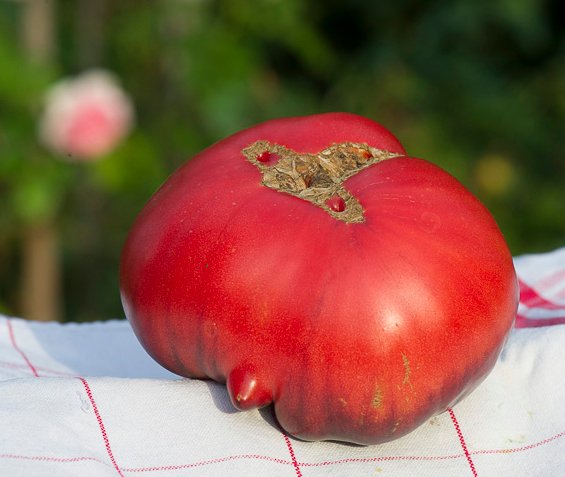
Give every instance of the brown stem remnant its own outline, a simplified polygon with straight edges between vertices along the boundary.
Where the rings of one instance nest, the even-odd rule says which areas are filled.
[[[345,189],[343,183],[349,178],[371,165],[401,155],[359,143],[344,143],[334,144],[316,154],[302,154],[278,144],[274,144],[267,141],[257,141],[242,150],[243,155],[260,170],[263,177],[262,184],[272,189],[289,194],[309,202],[323,209],[333,217],[347,223],[361,223],[365,221],[363,207],[353,195]]]

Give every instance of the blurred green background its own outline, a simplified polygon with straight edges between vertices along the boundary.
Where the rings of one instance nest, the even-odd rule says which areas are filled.
[[[123,318],[118,289],[118,265],[121,248],[130,225],[145,202],[174,169],[204,147],[240,129],[271,118],[331,111],[351,111],[383,123],[399,138],[411,155],[426,158],[451,172],[488,206],[506,237],[513,255],[546,251],[565,245],[565,125],[565,10],[558,0],[500,0],[492,2],[469,0],[328,1],[270,0],[46,0],[0,1],[0,312],[32,318],[83,321]],[[56,80],[99,66],[117,74],[136,107],[136,129],[108,156],[94,163],[66,163],[47,151],[38,142],[37,121],[46,88]]]

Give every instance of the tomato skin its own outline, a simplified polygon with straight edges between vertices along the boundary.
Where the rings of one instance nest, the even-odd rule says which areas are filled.
[[[408,433],[435,414],[442,412],[477,386],[493,367],[514,321],[519,293],[511,255],[491,214],[458,181],[432,163],[406,156],[401,144],[383,127],[362,117],[342,112],[275,120],[247,129],[206,149],[176,171],[147,204],[132,227],[121,258],[121,294],[125,312],[140,342],[157,361],[178,375],[226,381],[233,404],[241,410],[273,404],[278,421],[289,433],[307,440],[341,440],[363,444],[386,442]],[[344,186],[364,206],[364,223],[344,223],[305,200],[263,186],[259,170],[242,156],[242,150],[259,139],[280,144],[299,153],[315,154],[334,143],[364,143],[399,155],[375,164],[348,178]]]

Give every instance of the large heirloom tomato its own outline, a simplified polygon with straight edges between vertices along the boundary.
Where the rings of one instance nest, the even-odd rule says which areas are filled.
[[[397,139],[376,122],[351,114],[335,113],[270,121],[238,133],[206,149],[176,171],[142,210],[128,237],[121,261],[121,293],[125,312],[140,342],[155,360],[178,375],[224,381],[234,406],[243,410],[273,404],[277,420],[288,433],[306,440],[340,440],[364,444],[385,442],[407,434],[435,414],[443,412],[476,387],[493,367],[515,318],[518,294],[512,259],[501,232],[485,207],[453,177],[429,162],[407,156]]]

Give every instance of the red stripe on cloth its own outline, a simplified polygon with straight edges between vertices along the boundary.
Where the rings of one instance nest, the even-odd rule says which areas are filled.
[[[297,477],[302,477],[302,474],[293,449],[292,444],[289,437],[285,434],[283,432],[283,436],[291,457],[292,463],[296,472]]]
[[[515,327],[518,328],[530,328],[565,324],[565,316],[561,317],[543,318],[528,318],[520,314],[518,314],[516,318]]]
[[[108,463],[96,458],[83,456],[81,457],[65,457],[43,456],[33,456],[14,454],[0,454],[0,458],[5,459],[26,460],[31,461],[46,462],[65,463],[69,463],[90,461],[99,463],[108,466]]]
[[[76,377],[76,373],[72,373],[64,371],[59,371],[41,366],[33,366],[39,374],[40,371],[44,377],[45,374],[51,374],[60,376],[71,377]],[[19,369],[29,369],[29,364],[24,364],[16,363],[8,361],[0,360],[0,367]]]
[[[166,471],[174,471],[213,464],[245,459],[260,460],[286,465],[290,465],[291,461],[264,455],[252,454],[239,454],[184,464],[131,468],[121,468],[122,472],[131,473]],[[312,462],[301,462],[296,464],[302,467],[318,467],[354,463],[361,463],[407,461],[431,461],[454,460],[464,457],[464,453],[439,456],[427,455],[418,456],[414,455],[402,455],[371,457],[347,458],[330,461]],[[470,455],[502,455],[507,456],[513,453],[525,452],[548,444],[554,441],[565,437],[565,431],[537,442],[519,447],[499,449],[486,449],[469,452]],[[96,458],[87,456],[73,457],[66,457],[7,454],[0,454],[0,459],[8,459],[42,461],[61,463],[68,463],[84,461],[93,461],[108,466],[107,462]]]
[[[8,333],[10,338],[10,341],[13,347],[21,356],[25,362],[27,366],[31,371],[35,377],[39,377],[37,370],[33,365],[28,357],[18,345],[16,341],[13,327],[11,322],[8,318],[6,321],[8,329]]]
[[[134,468],[122,468],[123,472],[130,473],[156,472],[159,471],[175,471],[192,468],[213,464],[216,464],[239,460],[261,460],[286,465],[292,465],[291,461],[263,455],[255,454],[239,454],[237,455],[233,455],[184,464],[158,466]]]
[[[542,278],[537,281],[537,285],[538,289],[545,289],[552,288],[559,284],[560,286],[565,281],[565,269],[560,269]],[[560,291],[558,292],[560,297],[565,297],[565,287],[560,287]]]
[[[532,444],[527,445],[520,447],[505,449],[499,449],[476,451],[472,454],[483,454],[487,455],[496,454],[507,454],[528,451],[549,443],[560,438],[565,437],[565,431],[560,433]]]
[[[85,378],[79,377],[85,389],[87,395],[93,408],[103,439],[107,453],[111,461],[113,466],[120,476],[124,477],[122,472],[118,466],[112,451],[105,427],[102,419],[97,405],[94,399],[93,394],[89,385]]]
[[[468,462],[474,477],[478,477],[478,475],[475,466],[468,449],[459,424],[453,410],[450,407],[448,410],[450,416],[453,423],[466,458]]]
[[[555,303],[543,297],[533,288],[528,285],[523,281],[519,279],[520,295],[520,302],[527,306],[529,308],[540,308],[552,310],[559,310],[564,308],[564,306]]]

